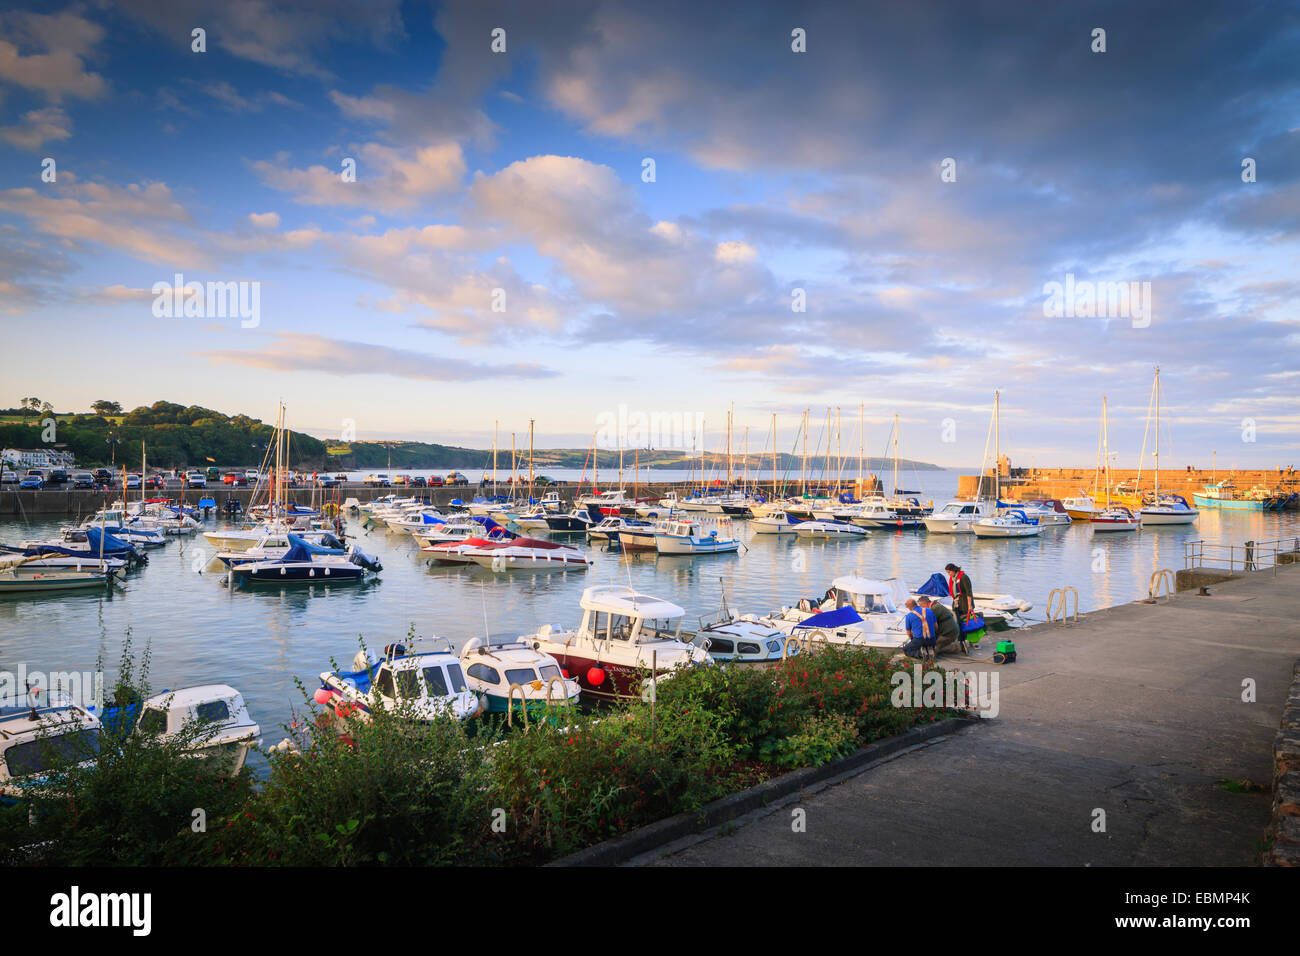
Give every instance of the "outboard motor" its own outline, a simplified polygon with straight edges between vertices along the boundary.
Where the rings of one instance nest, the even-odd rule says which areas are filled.
[[[366,569],[377,573],[382,570],[382,566],[378,560],[362,551],[354,545],[349,551],[348,559],[353,563]]]

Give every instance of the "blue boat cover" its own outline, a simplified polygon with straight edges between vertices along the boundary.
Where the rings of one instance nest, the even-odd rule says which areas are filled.
[[[845,606],[837,609],[815,614],[796,625],[796,628],[836,628],[858,623],[864,620],[852,606]]]
[[[949,596],[949,592],[946,575],[941,572],[934,572],[921,587],[916,590],[916,593],[933,597],[945,597]]]
[[[103,550],[106,554],[116,552],[129,552],[134,550],[132,545],[115,537],[107,532],[103,532],[98,528],[91,527],[87,529],[87,538],[88,550],[94,553],[98,553],[100,549],[100,537],[102,532],[103,545]]]
[[[310,562],[313,555],[338,555],[347,553],[342,550],[315,545],[296,535],[289,533],[288,538],[291,547],[285,554],[276,560],[281,563]]]

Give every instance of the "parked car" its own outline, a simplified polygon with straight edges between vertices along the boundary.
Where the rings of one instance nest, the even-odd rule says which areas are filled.
[[[112,472],[104,468],[100,468],[93,471],[93,477],[97,484],[104,485],[110,485],[114,483],[114,476]]]
[[[395,486],[404,486],[408,484],[409,478],[407,475],[400,474],[392,477],[391,484]]]
[[[94,475],[88,472],[74,474],[71,480],[73,489],[84,489],[93,490],[96,486],[96,481]]]
[[[128,489],[140,489],[141,485],[141,475],[133,473],[127,475],[126,484]]]
[[[155,474],[147,477],[144,484],[145,490],[160,490],[164,488],[164,477],[160,474]]]
[[[190,487],[203,488],[207,488],[207,481],[206,476],[203,472],[196,470],[190,470],[185,477],[186,482]]]
[[[422,476],[411,476],[408,483],[413,487],[428,487],[428,480]]]
[[[7,469],[0,469],[0,483],[7,484],[16,484],[20,482],[20,477],[17,472]]]
[[[38,490],[44,488],[45,484],[44,476],[38,471],[29,471],[19,482],[20,489],[33,490]]]
[[[547,476],[536,476],[534,479],[534,484],[540,486],[551,485],[556,483],[554,480]]]
[[[376,487],[391,487],[391,482],[387,474],[380,473],[365,476],[363,483],[367,486]]]
[[[469,486],[469,479],[463,474],[454,471],[447,474],[444,483],[448,486]]]
[[[427,478],[427,487],[445,487],[445,480],[442,476],[436,475],[432,475]]]
[[[244,472],[244,477],[250,482],[256,482],[259,478],[259,473],[257,469],[249,469]]]
[[[317,477],[317,484],[323,488],[331,488],[336,487],[341,483],[333,476],[326,475]]]

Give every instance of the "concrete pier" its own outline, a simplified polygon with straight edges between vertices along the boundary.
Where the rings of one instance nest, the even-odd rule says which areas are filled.
[[[942,657],[945,668],[996,671],[1000,679],[999,715],[979,726],[930,744],[760,815],[725,835],[714,832],[647,855],[638,862],[660,865],[1065,865],[1254,865],[1260,861],[1272,803],[1273,745],[1300,651],[1300,623],[1294,611],[1300,567],[1289,565],[1216,584],[1207,597],[1187,592],[1157,604],[1133,603],[1082,615],[1075,625],[1044,624],[1014,632],[1019,658],[1013,665],[992,665],[992,640],[975,657]],[[792,832],[793,807],[806,810],[806,832]],[[1254,703],[1242,699],[1253,685]]]

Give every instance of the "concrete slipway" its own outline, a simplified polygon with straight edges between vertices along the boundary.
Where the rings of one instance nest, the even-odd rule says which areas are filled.
[[[723,865],[1171,865],[1256,865],[1270,814],[1273,742],[1300,648],[1296,597],[1300,565],[1288,565],[1211,586],[1208,597],[1187,591],[1157,604],[1133,603],[1083,615],[1075,625],[1043,624],[1014,633],[1020,659],[1012,665],[993,666],[991,640],[972,658],[940,658],[947,668],[996,670],[1000,679],[999,716],[757,813],[734,825],[641,855],[634,863],[676,866]],[[806,832],[794,832],[792,810],[805,810]],[[1255,683],[1255,703],[1243,702],[1243,680]],[[1249,781],[1259,787],[1236,793],[1224,781]],[[1105,832],[1094,831],[1095,810],[1105,810]]]

